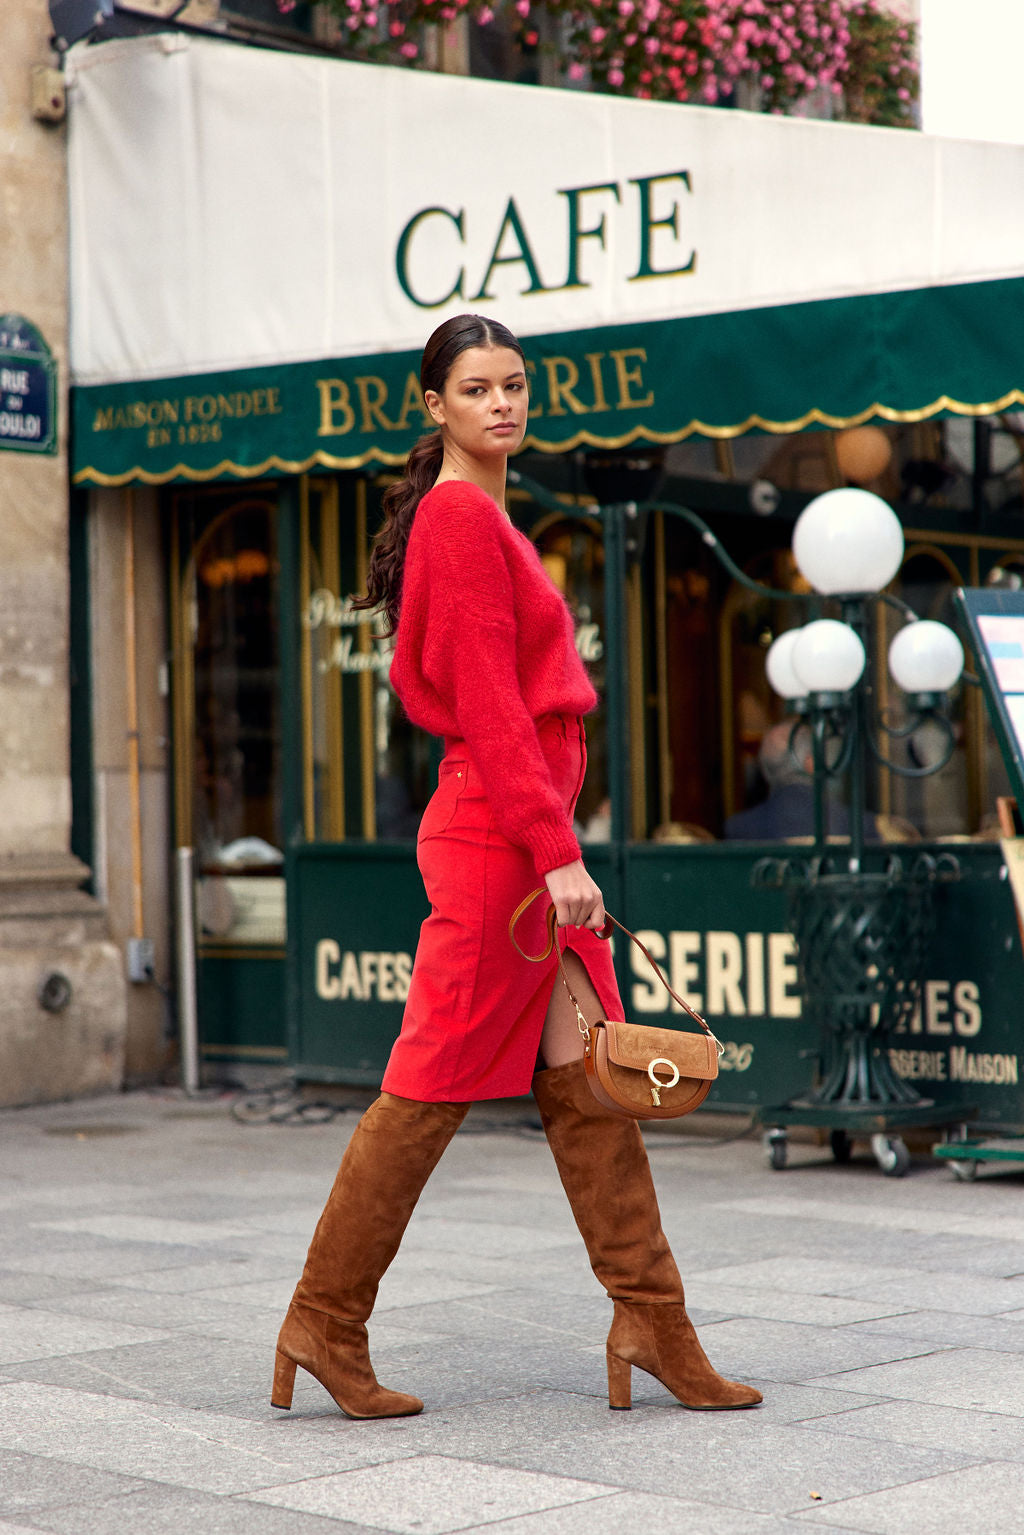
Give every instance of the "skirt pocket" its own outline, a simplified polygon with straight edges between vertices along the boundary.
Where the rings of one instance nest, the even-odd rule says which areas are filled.
[[[461,760],[445,758],[440,764],[438,776],[438,786],[425,808],[416,841],[421,842],[446,833],[457,813],[460,800],[465,791],[467,779],[467,763]]]

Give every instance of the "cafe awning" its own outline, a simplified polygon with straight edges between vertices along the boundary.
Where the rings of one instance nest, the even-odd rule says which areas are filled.
[[[415,376],[423,340],[446,316],[466,309],[498,317],[523,339],[533,375],[530,445],[543,450],[848,425],[866,420],[917,421],[940,413],[987,414],[1024,405],[1024,148],[929,138],[920,134],[516,86],[250,49],[171,33],[76,50],[71,60],[73,475],[79,485],[200,480],[398,461],[425,423]]]

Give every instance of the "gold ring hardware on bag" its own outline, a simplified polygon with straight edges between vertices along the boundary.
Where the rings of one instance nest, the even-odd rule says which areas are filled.
[[[660,1091],[666,1091],[676,1086],[680,1079],[680,1073],[674,1062],[664,1057],[657,1057],[648,1064],[647,1072],[652,1084],[651,1090],[654,1106],[661,1106]],[[655,1068],[660,1066],[668,1068],[672,1074],[671,1078],[667,1081],[661,1081],[656,1074]]]
[[[605,1019],[588,1022],[572,989],[557,936],[557,912],[551,903],[545,914],[547,941],[541,953],[529,954],[518,944],[515,929],[528,906],[548,892],[540,887],[526,896],[509,920],[509,936],[518,953],[526,960],[542,964],[554,953],[561,978],[575,1011],[583,1046],[583,1062],[589,1087],[598,1103],[613,1114],[642,1120],[680,1117],[702,1104],[718,1074],[718,1061],[725,1050],[700,1014],[675,992],[649,951],[623,924],[606,912],[606,924],[597,936],[607,940],[616,926],[642,953],[679,1008],[699,1025],[701,1033]],[[666,1081],[657,1075],[656,1067],[672,1074]],[[663,1104],[661,1095],[672,1089],[671,1099]]]

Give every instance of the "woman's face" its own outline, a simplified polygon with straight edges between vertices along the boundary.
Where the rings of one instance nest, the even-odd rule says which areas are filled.
[[[425,401],[434,421],[442,427],[446,441],[459,451],[475,459],[507,454],[518,448],[525,436],[529,398],[523,361],[517,352],[509,348],[480,346],[468,348],[457,356],[441,393],[426,390]]]

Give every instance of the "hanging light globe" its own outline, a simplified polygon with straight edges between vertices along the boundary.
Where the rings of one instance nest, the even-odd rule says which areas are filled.
[[[797,628],[785,631],[776,637],[769,649],[766,658],[766,672],[769,683],[775,692],[784,699],[790,700],[804,697],[808,690],[803,684],[793,668],[792,656],[793,648],[802,630]]]
[[[860,679],[867,659],[862,641],[849,625],[832,619],[820,619],[807,624],[798,632],[799,636],[793,647],[792,666],[806,693],[841,694],[850,691]]]
[[[796,520],[792,542],[793,553],[800,571],[816,591],[826,595],[878,592],[896,575],[903,557],[904,541],[900,521],[887,503],[875,494],[859,488],[849,487],[828,491],[811,501]]]
[[[889,647],[888,662],[890,675],[900,688],[908,694],[935,694],[949,692],[961,678],[964,662],[963,648],[956,634],[947,625],[931,620],[919,620],[907,624],[897,632]]]

